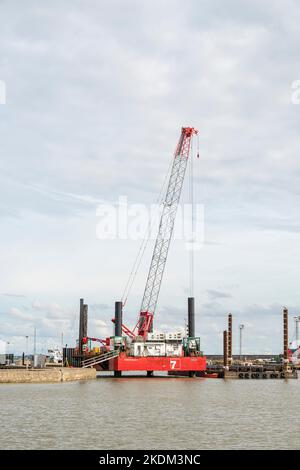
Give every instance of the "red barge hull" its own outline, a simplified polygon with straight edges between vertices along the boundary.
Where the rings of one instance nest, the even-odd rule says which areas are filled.
[[[151,356],[143,357],[128,356],[122,352],[118,357],[110,361],[109,364],[108,370],[113,371],[163,371],[167,372],[176,371],[206,371],[206,357],[190,356],[192,357],[167,357],[163,356],[155,357]]]

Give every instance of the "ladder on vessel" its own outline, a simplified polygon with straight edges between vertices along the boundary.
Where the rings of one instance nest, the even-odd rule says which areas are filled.
[[[119,356],[119,351],[110,351],[110,352],[89,358],[82,361],[82,367],[84,368],[93,367],[93,366],[117,357]]]

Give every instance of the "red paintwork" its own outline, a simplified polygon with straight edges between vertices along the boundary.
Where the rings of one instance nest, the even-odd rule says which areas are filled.
[[[145,312],[141,311],[139,316],[138,325],[138,336],[142,336],[145,340],[147,337],[148,331],[150,331],[150,328],[153,322],[153,313],[146,311]]]
[[[136,337],[136,334],[127,327],[125,327],[127,326],[123,324],[121,325],[122,329],[122,332],[130,338],[132,339]],[[115,323],[115,318],[114,317],[111,321],[113,322],[111,323]]]
[[[206,370],[206,357],[164,357],[166,356],[158,357],[138,357],[128,356],[124,353],[121,353],[120,356],[114,359],[109,362],[109,370],[122,371],[173,371],[202,371]]]

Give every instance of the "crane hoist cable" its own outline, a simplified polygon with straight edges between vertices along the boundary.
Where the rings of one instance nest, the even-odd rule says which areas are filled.
[[[199,134],[196,134],[196,150],[194,147],[193,139],[191,142],[191,157],[189,158],[189,162],[188,189],[188,201],[190,205],[191,210],[189,214],[191,218],[190,222],[189,227],[190,232],[188,233],[190,237],[188,241],[188,277],[189,275],[188,283],[188,287],[190,297],[194,297],[195,279],[195,259],[196,241],[197,234],[195,230],[196,228],[196,215],[195,211],[196,207],[196,203],[199,199],[198,184],[194,184],[199,181],[199,165],[194,165],[194,152],[196,151],[197,161],[200,157],[199,152]]]
[[[194,205],[194,180],[193,155],[194,151],[193,146],[193,142],[191,142],[191,157],[189,160],[189,176],[188,180],[189,198],[189,202],[191,209],[190,215],[191,219],[189,226],[190,231],[189,235],[190,237],[188,245],[189,265],[189,294],[192,298],[194,294],[194,233],[195,227],[194,220],[195,216]]]
[[[157,221],[157,214],[152,213],[141,243],[138,252],[131,269],[129,276],[125,285],[121,299],[123,306],[125,306],[131,291],[138,272],[150,239],[152,231],[154,226]],[[170,161],[169,166],[162,185],[157,198],[155,202],[156,205],[161,206],[163,202],[166,185],[171,169],[173,160],[173,156]]]

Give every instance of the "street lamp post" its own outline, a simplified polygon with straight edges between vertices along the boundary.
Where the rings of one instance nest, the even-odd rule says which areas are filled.
[[[34,327],[34,347],[33,354],[35,357],[36,353],[36,327]]]
[[[9,365],[10,364],[9,353],[9,347],[10,343],[11,342],[7,341],[7,354],[6,361],[6,365]]]
[[[28,369],[28,337],[29,339],[28,335],[25,336],[26,340],[26,369]]]
[[[239,356],[240,360],[242,360],[242,333],[244,328],[244,324],[240,324],[239,327]]]

